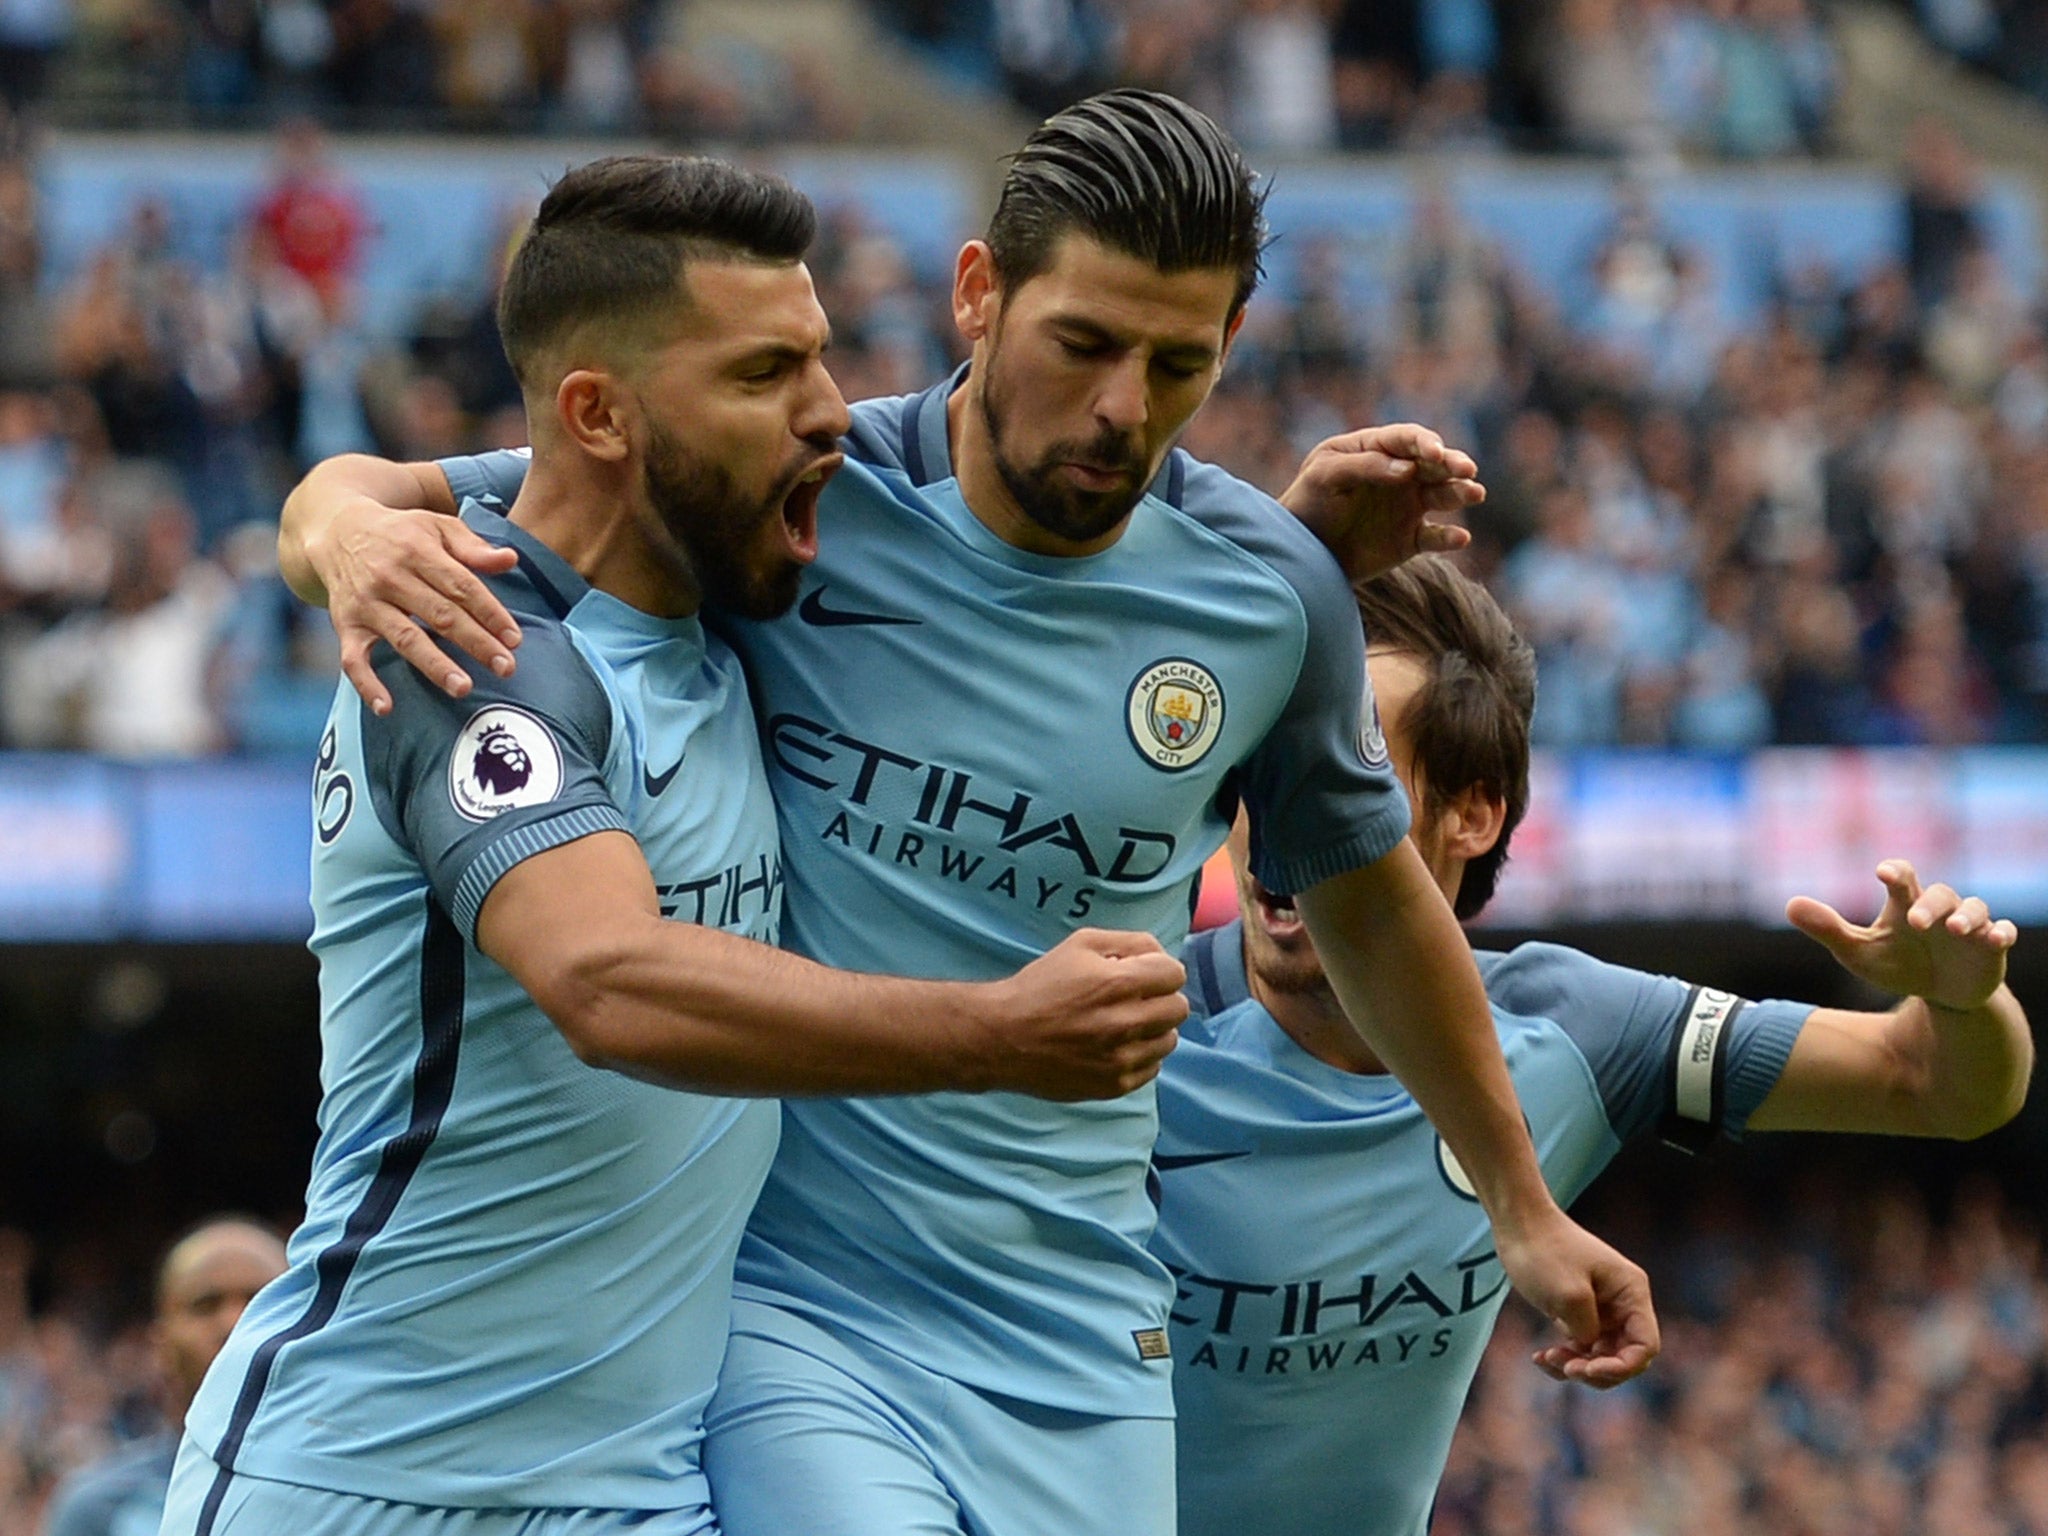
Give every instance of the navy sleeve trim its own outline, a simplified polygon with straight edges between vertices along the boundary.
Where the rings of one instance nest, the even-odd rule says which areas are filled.
[[[1409,829],[1410,813],[1404,796],[1389,798],[1360,832],[1309,857],[1274,863],[1262,848],[1254,848],[1253,872],[1266,888],[1278,894],[1294,895],[1336,877],[1373,864],[1397,847]]]
[[[1726,1109],[1728,1052],[1736,1020],[1749,1004],[1728,992],[1694,986],[1673,1029],[1665,1069],[1671,1109],[1660,1135],[1668,1143],[1695,1154],[1705,1150],[1721,1127]]]
[[[632,832],[621,812],[610,804],[575,807],[562,814],[521,826],[482,849],[459,880],[450,914],[468,941],[475,943],[475,928],[482,904],[499,879],[526,859],[602,831]]]

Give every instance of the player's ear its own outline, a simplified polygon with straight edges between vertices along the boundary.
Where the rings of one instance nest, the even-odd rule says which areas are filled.
[[[969,240],[961,249],[957,257],[953,297],[953,310],[957,329],[966,341],[977,342],[992,332],[1001,297],[1001,288],[990,247],[982,240]]]
[[[568,438],[593,457],[612,462],[625,459],[631,451],[630,414],[627,395],[613,375],[594,369],[574,369],[565,375],[558,387],[555,400],[557,421]]]
[[[1472,784],[1446,800],[1441,811],[1443,848],[1446,853],[1463,861],[1474,860],[1490,852],[1499,840],[1505,825],[1506,809],[1504,800],[1490,785]]]

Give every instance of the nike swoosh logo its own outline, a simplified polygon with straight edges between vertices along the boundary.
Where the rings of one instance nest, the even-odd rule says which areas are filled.
[[[866,613],[857,611],[828,609],[822,600],[826,586],[822,585],[808,593],[798,608],[799,617],[806,623],[819,627],[829,627],[863,625],[917,625],[923,623],[920,618]]]
[[[659,797],[675,778],[682,765],[684,758],[680,756],[675,763],[663,773],[657,776],[643,762],[643,786],[649,798]]]
[[[1240,1158],[1250,1155],[1248,1151],[1224,1151],[1178,1155],[1155,1154],[1152,1160],[1153,1166],[1162,1172],[1169,1171]]]

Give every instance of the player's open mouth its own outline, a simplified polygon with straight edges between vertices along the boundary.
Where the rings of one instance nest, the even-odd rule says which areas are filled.
[[[1276,938],[1289,938],[1302,932],[1302,925],[1292,897],[1279,896],[1269,891],[1254,878],[1250,882],[1255,914],[1264,930]]]
[[[817,506],[824,486],[844,462],[843,454],[835,453],[821,458],[803,473],[784,498],[782,505],[782,518],[793,555],[801,564],[814,561],[818,553]]]

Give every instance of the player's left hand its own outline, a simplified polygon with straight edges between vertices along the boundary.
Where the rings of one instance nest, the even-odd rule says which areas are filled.
[[[2018,937],[2011,920],[1993,920],[1983,899],[1961,896],[1945,883],[1922,888],[1911,863],[1892,858],[1878,865],[1875,873],[1887,892],[1883,908],[1869,926],[1850,923],[1834,908],[1813,898],[1797,897],[1788,904],[1786,916],[1794,926],[1823,945],[1852,974],[1878,988],[1900,996],[1918,997],[1935,1006],[1964,1012],[1983,1006],[2004,982],[2008,952]]]
[[[1293,482],[1279,499],[1318,536],[1354,581],[1374,577],[1421,553],[1454,552],[1470,543],[1470,532],[1457,524],[1431,521],[1432,516],[1458,513],[1485,500],[1476,463],[1467,453],[1447,446],[1438,433],[1414,423],[1369,427],[1324,440],[1306,456]]]
[[[1553,1207],[1554,1216],[1532,1231],[1511,1235],[1496,1228],[1496,1244],[1503,1267],[1518,1292],[1561,1327],[1568,1341],[1536,1350],[1531,1359],[1552,1378],[1606,1390],[1641,1375],[1659,1354],[1661,1338],[1646,1274],[1641,1268]]]

